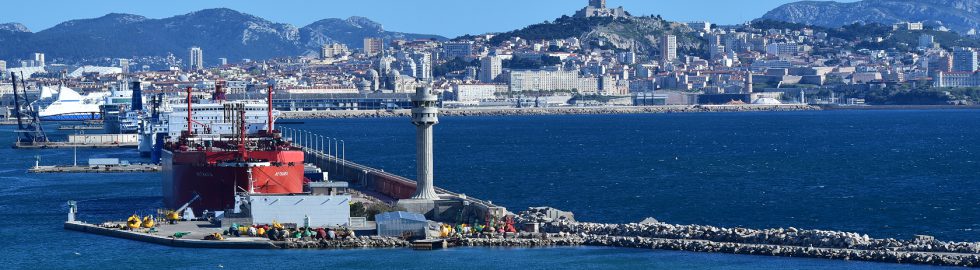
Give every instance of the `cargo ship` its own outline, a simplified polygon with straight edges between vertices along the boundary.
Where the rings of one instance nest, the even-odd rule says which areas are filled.
[[[206,210],[212,212],[236,209],[236,196],[247,195],[286,195],[303,193],[307,180],[304,176],[304,152],[283,138],[279,132],[275,131],[270,102],[266,102],[263,110],[258,110],[253,102],[223,102],[219,97],[209,104],[194,104],[189,87],[185,110],[174,108],[173,114],[186,113],[183,129],[178,138],[170,140],[164,144],[161,157],[164,206],[170,209],[191,208],[197,215]],[[255,116],[259,112],[265,113],[265,119]],[[171,133],[175,129],[171,121]]]

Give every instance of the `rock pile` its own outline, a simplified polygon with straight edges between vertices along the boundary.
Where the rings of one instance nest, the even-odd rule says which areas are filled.
[[[728,228],[700,225],[677,225],[662,223],[636,224],[565,223],[559,224],[551,223],[544,227],[550,232],[558,231],[579,234],[676,239],[686,239],[755,244],[801,246],[810,247],[870,250],[920,252],[980,253],[980,243],[954,242],[945,242],[932,239],[900,240],[892,238],[878,239],[857,233],[820,230],[802,230],[791,227],[787,228],[766,229]]]
[[[855,260],[894,263],[927,264],[932,265],[975,267],[980,266],[980,256],[973,254],[963,254],[924,252],[914,252],[825,248],[821,248],[794,246],[768,245],[705,241],[706,240],[663,239],[640,237],[629,237],[588,235],[584,239],[583,245],[624,247],[701,252],[775,256],[786,257],[800,257],[847,260]]]
[[[912,240],[900,240],[892,238],[879,239],[856,233],[820,230],[801,230],[793,227],[770,229],[728,228],[702,225],[677,225],[665,223],[649,218],[640,223],[617,224],[590,223],[551,217],[547,213],[564,212],[553,208],[533,208],[517,213],[516,221],[538,223],[542,232],[569,235],[580,238],[583,245],[629,247],[723,253],[861,260],[869,261],[960,266],[980,266],[980,242],[949,242],[939,241],[929,236],[919,236]]]

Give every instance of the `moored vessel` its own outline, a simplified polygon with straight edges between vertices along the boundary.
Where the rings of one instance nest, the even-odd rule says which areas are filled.
[[[304,152],[287,141],[275,130],[270,106],[266,104],[264,112],[266,117],[262,123],[256,123],[255,110],[247,113],[250,107],[248,102],[223,102],[220,98],[210,106],[196,105],[192,102],[191,89],[188,89],[185,127],[177,139],[165,143],[162,153],[163,187],[164,206],[170,209],[178,209],[188,204],[195,212],[212,211],[223,211],[235,208],[237,195],[244,194],[279,195],[301,194],[306,180],[304,176]],[[174,114],[181,111],[175,109]]]

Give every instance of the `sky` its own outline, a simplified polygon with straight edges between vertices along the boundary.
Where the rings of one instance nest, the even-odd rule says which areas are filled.
[[[346,18],[350,16],[363,16],[383,24],[386,30],[415,33],[436,34],[451,37],[468,34],[506,31],[572,14],[586,5],[588,0],[347,0],[276,0],[272,1],[240,0],[61,0],[35,0],[31,1],[3,1],[0,22],[20,22],[36,33],[67,20],[99,17],[109,13],[128,13],[154,18],[165,18],[207,8],[226,7],[261,17],[275,22],[288,23],[301,27],[321,19],[330,18]],[[609,6],[623,6],[629,12],[635,15],[659,14],[666,19],[674,21],[708,21],[719,24],[737,24],[760,17],[767,11],[794,0],[607,0]]]

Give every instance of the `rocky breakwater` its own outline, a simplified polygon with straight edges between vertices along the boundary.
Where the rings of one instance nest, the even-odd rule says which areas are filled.
[[[560,107],[538,108],[481,108],[445,109],[439,110],[442,116],[479,116],[526,115],[578,115],[601,114],[634,114],[669,113],[720,112],[782,111],[820,110],[819,107],[804,105],[666,105],[662,106],[598,107]],[[281,113],[281,118],[292,119],[344,118],[410,117],[410,110],[352,110],[350,111],[285,111]]]
[[[288,239],[281,244],[282,248],[297,249],[336,249],[359,248],[399,248],[410,247],[410,242],[399,238],[372,236],[362,236],[339,240],[330,240],[306,238]]]
[[[577,222],[571,219],[553,218],[548,215],[558,210],[547,208],[534,208],[518,213],[516,221],[520,223],[536,223],[544,233],[564,233],[581,237],[584,245],[626,247],[741,254],[873,261],[880,262],[925,264],[955,266],[980,267],[980,242],[954,242],[940,241],[928,236],[919,236],[911,240],[902,240],[890,238],[880,239],[856,233],[820,230],[802,230],[791,227],[772,229],[729,228],[700,225],[678,225],[663,223],[651,218],[640,223],[612,224]]]

